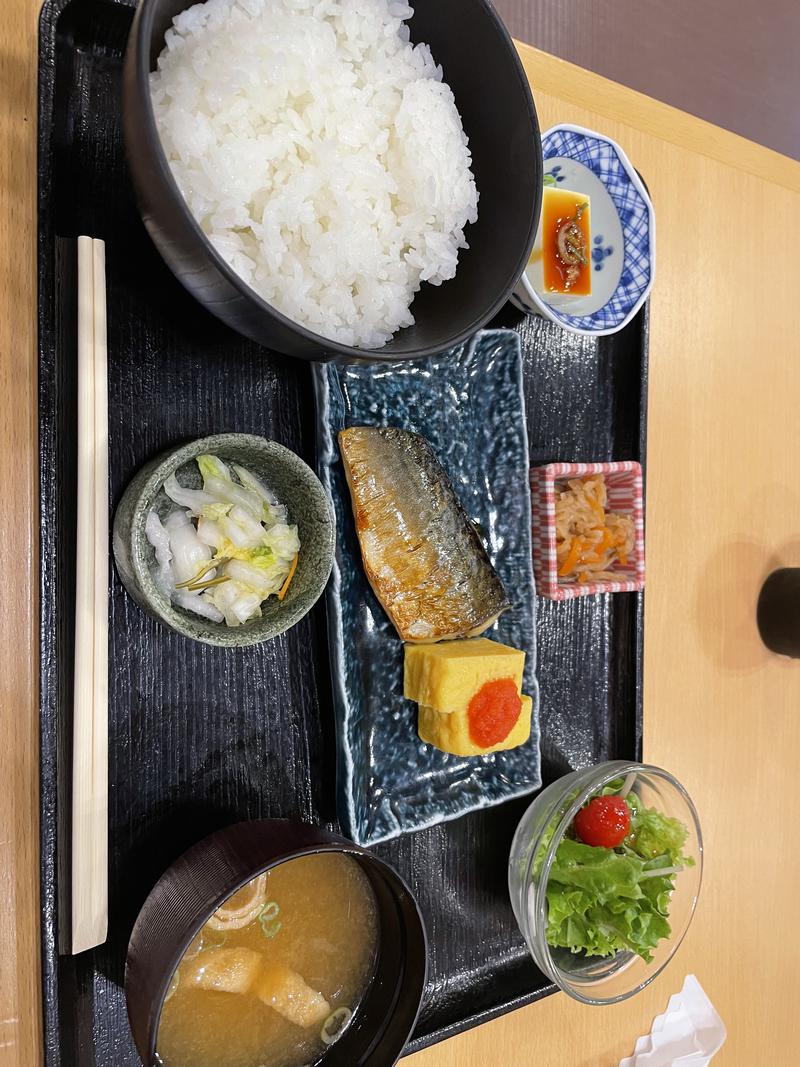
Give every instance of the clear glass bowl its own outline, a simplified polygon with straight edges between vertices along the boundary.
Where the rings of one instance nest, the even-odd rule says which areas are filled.
[[[588,1004],[610,1004],[629,998],[646,986],[664,969],[682,941],[694,913],[702,880],[703,854],[701,830],[697,813],[688,793],[672,775],[657,767],[625,761],[612,761],[566,775],[545,788],[530,805],[516,830],[509,859],[509,891],[515,916],[537,966],[571,997]],[[633,789],[643,805],[680,820],[689,829],[684,851],[696,862],[678,873],[668,912],[672,935],[659,942],[649,964],[635,953],[621,952],[612,957],[591,957],[560,948],[551,948],[545,940],[547,911],[546,888],[556,850],[579,808],[608,782],[635,773]],[[555,827],[551,840],[545,845],[542,838]]]

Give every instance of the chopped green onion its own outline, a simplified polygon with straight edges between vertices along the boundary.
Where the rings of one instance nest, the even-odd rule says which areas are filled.
[[[320,1034],[321,1040],[327,1045],[331,1045],[340,1038],[352,1018],[353,1013],[348,1007],[340,1007],[330,1014],[323,1024]]]
[[[263,935],[270,939],[275,937],[282,927],[282,923],[276,919],[280,912],[280,906],[274,901],[266,902],[259,914],[258,919]]]

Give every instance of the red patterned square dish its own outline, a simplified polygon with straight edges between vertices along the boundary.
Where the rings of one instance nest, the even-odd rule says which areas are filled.
[[[639,463],[632,461],[605,463],[554,463],[531,470],[533,560],[537,594],[550,599],[560,600],[597,593],[638,591],[645,587],[645,569],[642,471]],[[620,578],[581,582],[559,578],[556,551],[555,505],[555,483],[601,473],[606,485],[609,512],[631,514],[634,522],[634,547],[626,565],[616,564],[613,568]]]

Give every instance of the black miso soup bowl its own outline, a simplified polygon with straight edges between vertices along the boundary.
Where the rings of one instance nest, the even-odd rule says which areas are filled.
[[[534,239],[540,213],[543,169],[539,127],[527,78],[508,32],[488,0],[419,0],[409,24],[411,40],[427,42],[453,91],[470,145],[479,197],[479,220],[465,229],[469,250],[461,250],[456,278],[437,286],[424,284],[411,305],[416,324],[398,331],[390,342],[378,350],[355,348],[325,339],[286,317],[256,294],[221,258],[192,216],[174,180],[159,140],[149,90],[149,77],[164,46],[165,33],[175,15],[192,5],[196,0],[140,0],[126,51],[123,85],[123,130],[128,160],[142,217],[155,245],[177,278],[200,303],[232,328],[263,345],[289,355],[310,360],[397,361],[435,355],[469,338],[501,309],[525,268]]]
[[[399,1058],[414,1028],[425,986],[427,971],[427,938],[417,903],[400,876],[378,857],[346,839],[312,825],[292,820],[262,820],[238,823],[204,838],[175,861],[152,889],[137,918],[129,942],[125,974],[125,990],[128,1014],[135,1045],[145,1067],[157,1067],[156,1045],[161,1014],[171,977],[198,930],[228,897],[264,871],[298,857],[326,852],[345,853],[359,862],[374,892],[379,920],[378,947],[373,978],[348,1029],[323,1057],[323,1067],[391,1067]]]

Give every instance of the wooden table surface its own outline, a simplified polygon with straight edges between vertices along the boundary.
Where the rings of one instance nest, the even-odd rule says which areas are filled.
[[[696,973],[729,1027],[729,1039],[717,1061],[725,1067],[788,1067],[798,1062],[794,1029],[800,952],[796,931],[799,837],[794,768],[800,749],[800,664],[767,654],[755,629],[755,603],[762,579],[778,564],[800,564],[800,418],[800,356],[796,323],[800,270],[793,239],[800,214],[800,164],[525,46],[521,48],[543,127],[564,119],[606,131],[621,142],[650,185],[658,219],[658,276],[652,300],[647,508],[648,564],[645,659],[645,756],[673,771],[691,791],[701,815],[707,848],[706,876],[696,920],[671,967],[633,1002],[601,1010],[582,1007],[560,994],[412,1057],[408,1067],[615,1067],[690,971]],[[0,532],[5,564],[0,622],[0,1065],[39,1067],[40,1051],[38,864],[36,373],[35,201],[36,189],[36,20],[40,0],[6,0],[0,30]]]

